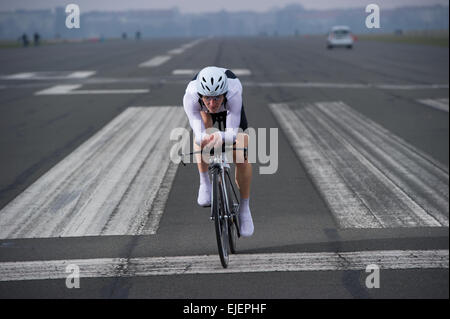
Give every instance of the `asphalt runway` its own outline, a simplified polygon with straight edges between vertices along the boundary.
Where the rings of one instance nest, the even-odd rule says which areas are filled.
[[[163,39],[51,45],[34,48],[0,50],[0,210],[0,298],[445,298],[449,296],[448,247],[449,87],[449,48],[416,45],[360,41],[351,49],[325,49],[325,39],[315,37],[279,38]],[[209,219],[209,209],[196,206],[199,178],[195,164],[180,166],[169,163],[171,129],[188,125],[181,107],[184,90],[196,71],[210,64],[236,70],[244,88],[243,100],[250,127],[271,133],[270,128],[277,128],[277,153],[270,163],[259,158],[254,165],[250,207],[255,225],[255,235],[238,241],[238,254],[232,257],[228,270],[223,272],[217,253],[213,223]],[[87,268],[80,267],[80,288],[67,288],[65,266],[85,262]],[[370,288],[366,285],[368,263],[380,264],[380,288]],[[270,164],[277,165],[274,174],[261,174]],[[203,267],[195,268],[195,260],[207,258]],[[99,262],[104,268],[96,273]]]

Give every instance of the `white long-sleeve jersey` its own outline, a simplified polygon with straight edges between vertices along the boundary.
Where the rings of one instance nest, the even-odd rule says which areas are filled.
[[[227,76],[228,88],[226,95],[226,103],[222,104],[217,112],[227,112],[226,123],[226,132],[221,132],[222,140],[226,143],[234,143],[240,125],[242,105],[242,85],[239,79],[230,71],[224,68],[223,70]],[[183,100],[183,106],[189,120],[190,125],[194,133],[196,143],[200,145],[202,138],[205,133],[205,127],[200,114],[200,110],[209,113],[208,109],[200,102],[200,98],[197,91],[195,77],[187,86]]]

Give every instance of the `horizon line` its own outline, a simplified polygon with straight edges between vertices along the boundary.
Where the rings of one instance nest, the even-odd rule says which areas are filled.
[[[268,13],[274,11],[280,11],[293,6],[303,7],[303,11],[324,11],[349,10],[364,9],[364,6],[358,6],[343,8],[336,7],[332,8],[321,9],[313,8],[306,8],[300,5],[288,4],[282,7],[275,7],[262,11],[258,11],[249,9],[231,10],[223,9],[219,9],[212,11],[204,11],[196,13],[197,12],[186,11],[182,10],[177,6],[169,8],[137,8],[127,9],[111,10],[93,9],[86,11],[81,12],[88,13],[100,12],[107,13],[118,13],[122,12],[145,11],[177,11],[183,14],[197,14],[218,13],[222,12],[233,13],[241,13],[243,12],[261,14]],[[0,8],[0,13],[32,12],[45,11],[53,11],[59,8],[64,8],[64,6],[56,6],[56,7],[36,9],[28,9],[20,8],[8,10],[1,10]],[[449,4],[432,4],[428,5],[424,4],[425,5],[405,5],[396,7],[392,7],[382,10],[393,10],[409,8],[425,8],[441,6],[444,7],[449,7]]]

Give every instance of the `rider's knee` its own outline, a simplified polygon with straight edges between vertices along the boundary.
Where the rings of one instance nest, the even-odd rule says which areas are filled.
[[[248,147],[248,144],[249,138],[248,134],[240,132],[241,133],[237,133],[236,138],[236,145],[239,147]]]
[[[234,163],[238,165],[242,165],[248,163],[247,152],[248,151],[240,150],[235,150],[233,156]],[[248,135],[244,133],[238,133],[236,136],[236,140],[235,147],[238,148],[247,148],[248,146]]]
[[[247,161],[249,160],[246,157],[245,160],[239,161],[241,162],[237,161],[236,160],[235,165],[240,168],[250,167],[251,165],[251,163]]]

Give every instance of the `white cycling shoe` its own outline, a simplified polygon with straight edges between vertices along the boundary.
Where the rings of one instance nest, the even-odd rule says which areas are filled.
[[[200,184],[199,190],[198,193],[198,197],[197,201],[199,205],[203,207],[207,207],[211,206],[211,195],[210,186],[207,184]]]
[[[253,235],[254,231],[254,226],[250,210],[244,210],[242,213],[241,211],[239,215],[240,231],[240,235],[243,237],[249,237]]]

